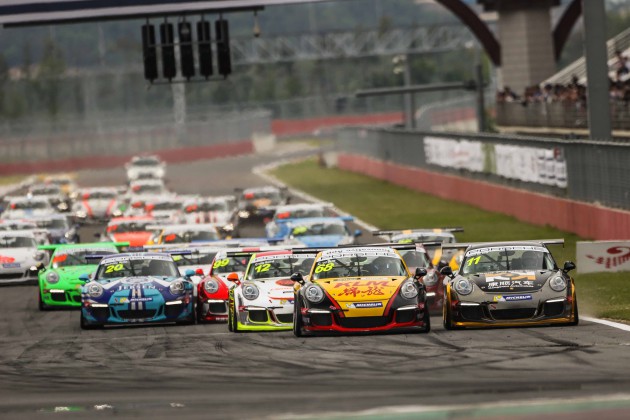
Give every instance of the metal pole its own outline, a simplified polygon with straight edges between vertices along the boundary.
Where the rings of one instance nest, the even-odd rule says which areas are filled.
[[[477,110],[478,132],[486,132],[486,125],[484,95],[484,90],[483,69],[481,63],[477,63],[475,67],[476,67],[476,79],[477,101]]]
[[[588,115],[590,138],[594,140],[603,140],[611,138],[611,119],[609,99],[609,86],[607,62],[606,25],[605,0],[582,0],[582,4],[585,38],[584,45],[586,60],[587,81]]]

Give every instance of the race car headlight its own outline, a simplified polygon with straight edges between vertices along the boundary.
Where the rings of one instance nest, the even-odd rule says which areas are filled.
[[[213,279],[209,279],[204,283],[204,287],[205,291],[211,294],[213,294],[217,292],[219,288],[218,282],[217,281]]]
[[[401,288],[400,292],[403,297],[407,299],[413,299],[418,296],[418,290],[413,283],[408,281],[401,286]]]
[[[244,210],[238,212],[238,216],[241,218],[248,218],[250,214],[248,211]]]
[[[37,251],[34,255],[34,259],[37,261],[43,261],[46,255],[46,253],[42,251]]]
[[[253,300],[257,299],[259,295],[259,291],[257,287],[255,285],[251,284],[247,284],[243,286],[242,292],[244,297],[249,300]]]
[[[87,213],[85,211],[81,210],[77,211],[76,214],[75,214],[77,218],[85,218],[87,217]]]
[[[305,288],[304,295],[307,300],[312,303],[321,303],[324,299],[324,293],[320,286],[314,285],[310,285]]]
[[[58,273],[54,271],[50,271],[46,276],[47,283],[54,284],[58,282],[60,277],[59,277]]]
[[[95,298],[102,296],[103,292],[103,288],[100,284],[96,283],[90,283],[87,287],[87,292],[90,297]]]
[[[183,281],[180,280],[172,282],[169,286],[169,289],[170,293],[174,295],[178,295],[183,294],[185,290],[185,286]]]
[[[426,286],[432,286],[436,284],[438,280],[437,272],[433,271],[423,277],[423,284]]]
[[[564,278],[560,276],[555,276],[550,279],[549,284],[550,288],[556,292],[560,292],[567,288],[567,284]]]
[[[454,287],[457,292],[458,293],[462,295],[468,295],[472,293],[473,287],[471,282],[467,279],[459,279],[454,283]]]

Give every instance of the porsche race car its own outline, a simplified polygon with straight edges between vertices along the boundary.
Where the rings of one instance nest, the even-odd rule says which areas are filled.
[[[37,272],[36,265],[40,263],[46,264],[49,261],[46,252],[38,249],[38,244],[32,231],[0,231],[0,283],[4,284],[15,283],[37,283]]]
[[[361,235],[362,231],[357,229],[352,233],[345,223],[353,220],[352,217],[347,217],[327,217],[296,219],[290,219],[285,222],[280,222],[279,225],[286,225],[287,235],[281,243],[292,245],[303,245],[307,247],[332,247],[344,245],[354,244],[357,237]]]
[[[87,282],[81,288],[81,308],[80,325],[82,329],[89,329],[103,326],[145,323],[168,323],[195,324],[195,317],[193,291],[194,286],[189,277],[193,272],[186,273],[182,278],[170,255],[161,253],[125,253],[106,256],[101,260],[94,277],[89,282],[86,275],[81,278]]]
[[[443,320],[445,329],[456,329],[466,327],[497,327],[558,324],[565,325],[578,325],[579,319],[575,283],[568,273],[575,268],[575,264],[569,261],[565,262],[563,268],[558,267],[547,246],[553,244],[563,244],[565,240],[546,240],[542,241],[524,241],[466,244],[458,244],[466,249],[460,268],[455,274],[449,266],[443,268],[442,273],[451,277],[446,283],[443,311]]]
[[[330,249],[324,250],[318,254],[307,278],[300,271],[291,277],[295,283],[295,297],[293,331],[296,336],[326,332],[349,333],[358,332],[398,331],[430,332],[430,320],[424,285],[418,280],[426,274],[426,270],[418,268],[414,276],[410,273],[399,253],[390,247],[367,246]],[[293,252],[308,252],[308,249]]]
[[[157,156],[150,155],[148,156],[136,156],[132,158],[132,160],[125,165],[126,172],[128,181],[133,181],[143,179],[162,179],[165,175],[165,163]]]

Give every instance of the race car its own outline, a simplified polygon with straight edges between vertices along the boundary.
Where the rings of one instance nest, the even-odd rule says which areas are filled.
[[[428,229],[424,228],[395,230],[379,230],[371,232],[374,235],[383,236],[388,238],[389,242],[396,243],[438,242],[448,244],[457,242],[454,233],[465,231],[460,227],[450,227],[448,228],[438,228]],[[462,254],[457,248],[450,248],[444,249],[440,247],[433,247],[429,250],[429,255],[432,260],[433,265],[440,268],[447,264],[454,270],[458,269]]]
[[[270,221],[275,211],[275,207],[281,205],[288,204],[290,199],[286,189],[282,189],[272,186],[256,187],[244,189],[237,189],[237,204],[238,210],[235,216],[234,224],[236,229],[241,224],[262,222],[266,223]]]
[[[308,271],[313,262],[315,253],[304,253],[295,255],[289,250],[255,253],[250,260],[242,280],[233,272],[227,277],[239,284],[229,291],[228,314],[228,329],[233,332],[248,331],[266,331],[291,330],[293,319],[293,283],[290,279],[291,274],[297,271]]]
[[[445,329],[456,329],[466,327],[497,327],[558,324],[567,325],[577,325],[579,321],[578,308],[574,281],[568,274],[576,265],[568,260],[560,270],[547,247],[552,244],[563,244],[565,240],[544,240],[542,241],[523,241],[467,244],[445,244],[444,247],[462,246],[466,249],[460,268],[455,274],[449,266],[442,268],[442,273],[450,277],[446,284],[445,297],[443,309],[443,320]]]
[[[144,179],[131,182],[129,188],[124,197],[125,204],[134,205],[134,203],[142,203],[142,205],[149,200],[169,195],[173,195],[166,187],[162,179]]]
[[[222,239],[222,235],[221,226],[214,224],[170,224],[159,226],[148,226],[147,229],[154,231],[150,241],[152,245],[171,244],[179,244],[201,242],[208,242],[217,241]]]
[[[120,208],[121,204],[118,195],[118,191],[114,188],[102,187],[104,188],[91,188],[80,191],[76,201],[72,207],[72,212],[77,222],[84,223],[101,223],[109,221],[113,217],[119,217],[123,214]]]
[[[162,179],[165,175],[165,163],[161,161],[159,157],[151,155],[149,156],[134,156],[131,161],[125,164],[126,174],[129,182],[142,179]]]
[[[150,217],[121,217],[112,219],[108,224],[106,230],[106,235],[102,236],[102,240],[109,242],[129,242],[131,247],[139,247],[148,243],[152,236],[153,232],[147,228],[156,222]]]
[[[286,225],[287,237],[280,243],[294,245],[303,245],[307,247],[332,247],[353,244],[356,242],[356,238],[362,234],[361,230],[350,231],[346,224],[347,221],[352,221],[352,217],[321,217],[317,218],[290,219],[279,225]]]
[[[74,243],[79,242],[79,238],[78,225],[74,225],[69,222],[67,214],[57,214],[44,217],[32,219],[35,224],[36,224],[37,228],[46,230],[49,241],[53,244],[57,244]]]
[[[0,218],[5,219],[26,219],[36,217],[46,216],[57,213],[56,212],[47,199],[38,197],[9,197],[7,206],[6,207]]]
[[[44,178],[44,183],[49,184],[56,185],[60,187],[63,194],[68,198],[72,199],[78,189],[78,187],[74,179],[74,176],[69,174],[59,174],[57,175],[50,175]]]
[[[215,223],[222,226],[222,228],[226,233],[230,233],[234,230],[233,221],[236,211],[236,201],[234,196],[217,196],[219,197],[198,198],[190,199],[184,203],[184,216],[185,222],[190,224],[195,223]]]
[[[198,285],[197,298],[197,318],[198,322],[219,322],[228,320],[228,310],[229,290],[236,286],[239,278],[242,277],[245,271],[253,253],[260,251],[260,248],[247,248],[237,249],[236,248],[216,250],[213,260],[208,269],[208,275],[201,279]]]
[[[0,284],[27,283],[35,283],[37,280],[37,272],[36,265],[40,263],[46,264],[48,261],[47,253],[38,249],[38,245],[35,237],[31,231],[0,231]]]
[[[146,200],[144,204],[144,213],[147,215],[152,217],[157,220],[162,220],[174,223],[184,223],[185,221],[183,213],[183,207],[182,198],[174,195],[170,195],[162,197],[158,197]]]
[[[290,233],[287,228],[286,221],[290,220],[308,218],[316,218],[318,217],[333,216],[329,209],[332,207],[332,203],[321,204],[305,203],[301,203],[299,204],[291,204],[279,206],[276,207],[272,220],[264,226],[267,238],[285,237]]]
[[[195,317],[193,293],[194,286],[189,277],[193,272],[186,273],[182,278],[170,255],[161,253],[124,253],[102,257],[93,279],[89,280],[87,275],[82,275],[81,279],[87,281],[81,288],[81,306],[80,325],[82,329],[88,329],[111,325],[147,323],[168,323],[195,324]]]
[[[290,278],[295,282],[295,297],[293,331],[296,336],[325,332],[337,332],[341,333],[391,331],[430,332],[430,318],[427,305],[425,289],[419,279],[426,274],[426,270],[418,268],[414,276],[410,273],[399,253],[390,247],[369,246],[328,249],[319,252],[307,278],[299,271]],[[307,249],[293,252],[309,252]]]
[[[86,260],[86,255],[98,254],[103,256],[118,253],[117,246],[128,246],[128,243],[102,243],[89,243],[65,245],[56,245],[40,246],[39,250],[52,251],[49,265],[38,264],[38,282],[39,286],[38,301],[40,310],[45,310],[54,307],[81,307],[81,287],[85,282],[79,278],[83,274],[93,274],[98,266],[98,261]]]
[[[30,186],[27,193],[27,197],[35,197],[47,199],[53,208],[61,212],[65,212],[70,210],[69,204],[69,199],[63,194],[61,189],[59,186],[52,184],[35,184]]]
[[[5,220],[0,220],[0,231],[30,231],[35,238],[38,245],[45,245],[51,243],[50,236],[48,230],[40,228],[34,219],[20,220],[16,220],[9,219]]]

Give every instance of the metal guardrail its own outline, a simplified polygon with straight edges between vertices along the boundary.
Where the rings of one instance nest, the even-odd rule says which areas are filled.
[[[358,127],[348,127],[338,131],[336,146],[338,152],[357,154],[392,163],[475,179],[579,201],[599,204],[615,208],[630,209],[630,145],[625,142],[602,142],[579,140],[571,140],[505,135],[422,132],[397,129],[385,129]],[[506,174],[505,170],[514,172],[514,167],[507,166],[500,170],[502,159],[513,159],[515,163],[528,163],[521,160],[524,155],[536,158],[528,169],[519,174]],[[474,169],[459,164],[463,153],[469,153]],[[530,177],[528,171],[542,173],[542,178]],[[479,162],[469,150],[477,150]],[[435,150],[444,152],[436,157]],[[564,179],[561,183],[558,174],[562,174]],[[550,178],[555,174],[555,182]]]

